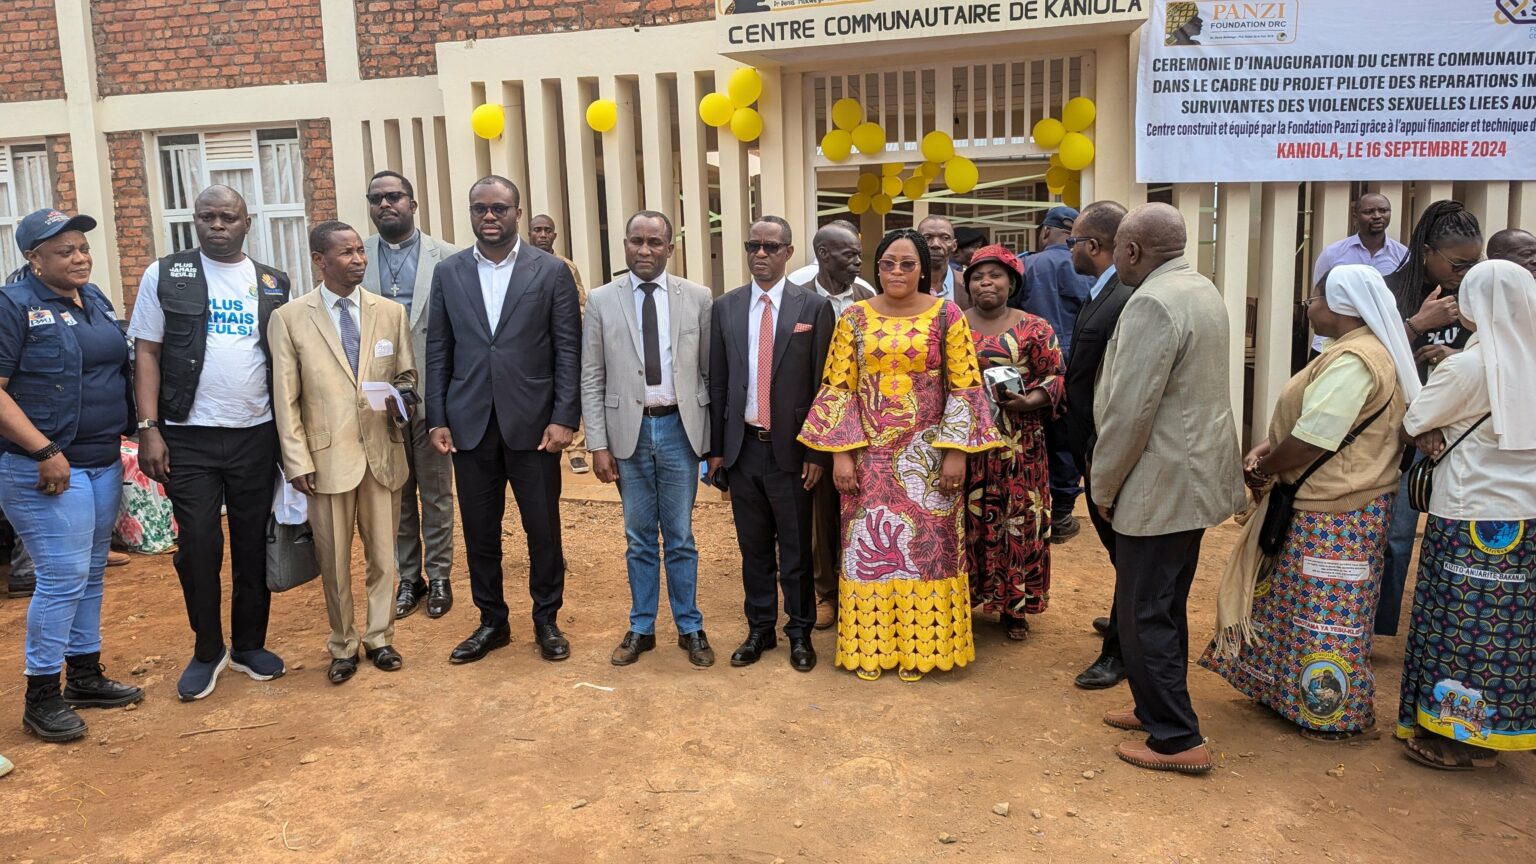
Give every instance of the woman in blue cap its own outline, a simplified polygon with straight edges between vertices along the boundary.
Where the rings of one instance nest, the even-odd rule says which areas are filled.
[[[90,280],[92,260],[85,233],[97,227],[94,218],[46,208],[27,215],[14,233],[28,266],[19,280],[0,288],[0,505],[34,558],[37,584],[28,612],[25,654],[27,682],[23,726],[45,741],[60,742],[82,738],[87,726],[71,707],[117,707],[141,701],[142,690],[107,679],[99,659],[103,574],[121,492],[120,439],[134,424],[129,353],[109,299]],[[62,693],[59,672],[66,672]]]

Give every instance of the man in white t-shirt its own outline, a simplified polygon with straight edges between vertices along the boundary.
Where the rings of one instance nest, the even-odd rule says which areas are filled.
[[[265,648],[271,594],[266,585],[266,528],[278,472],[278,445],[271,406],[270,361],[265,335],[267,317],[290,297],[287,275],[255,262],[242,251],[252,220],[239,193],[227,186],[211,186],[195,199],[193,221],[199,248],[171,254],[148,268],[141,280],[128,333],[135,341],[135,387],[139,419],[140,466],[149,477],[165,484],[180,531],[175,561],[196,643],[194,653],[177,686],[182,701],[204,698],[212,692],[221,671],[229,665],[261,682],[284,674],[283,660]],[[221,576],[225,545],[220,507],[227,509],[231,566],[231,646],[225,645],[221,614]]]

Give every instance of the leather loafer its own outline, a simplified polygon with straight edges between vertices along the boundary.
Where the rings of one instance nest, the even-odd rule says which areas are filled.
[[[379,670],[388,672],[397,671],[403,666],[403,658],[397,650],[388,645],[375,649],[365,649],[366,656]]]
[[[813,670],[817,661],[817,656],[810,639],[806,637],[790,638],[790,660],[792,668],[800,672],[809,672]]]
[[[1103,722],[1111,727],[1128,731],[1145,732],[1144,726],[1135,713],[1135,707],[1131,706],[1126,708],[1107,711],[1103,716]]]
[[[1173,754],[1162,754],[1153,750],[1143,742],[1124,742],[1116,746],[1116,755],[1122,760],[1138,767],[1151,770],[1168,771],[1191,774],[1201,774],[1209,772],[1214,766],[1208,747],[1204,743],[1188,750]]]
[[[357,671],[359,659],[355,656],[350,658],[333,658],[327,672],[327,678],[331,683],[339,685],[351,679]]]
[[[1101,637],[1105,637],[1109,635],[1110,617],[1099,617],[1092,620],[1092,626],[1095,632]]]
[[[440,618],[452,608],[453,602],[453,596],[450,584],[447,579],[434,579],[429,582],[426,606],[426,613],[429,618],[435,619]]]
[[[731,654],[730,662],[733,667],[742,667],[751,665],[758,661],[763,653],[776,647],[777,643],[775,633],[770,630],[750,631],[743,644]]]
[[[567,639],[556,625],[552,623],[535,625],[535,637],[539,647],[542,659],[553,662],[568,659],[570,655],[570,647]]]
[[[483,658],[492,650],[508,645],[510,641],[510,631],[507,626],[493,627],[482,625],[450,653],[450,662],[458,664],[474,662]]]
[[[1126,678],[1126,670],[1122,658],[1102,654],[1093,664],[1078,675],[1075,680],[1076,686],[1082,689],[1106,689],[1117,685]]]
[[[610,659],[612,665],[621,666],[633,664],[642,652],[653,650],[656,645],[655,634],[640,634],[629,630],[619,646],[613,652]]]
[[[395,601],[395,619],[401,619],[412,615],[419,607],[422,600],[426,595],[428,588],[426,583],[418,581],[401,581]]]
[[[678,646],[687,651],[690,663],[698,667],[711,667],[715,661],[715,655],[708,642],[707,637],[702,629],[693,633],[678,636]]]

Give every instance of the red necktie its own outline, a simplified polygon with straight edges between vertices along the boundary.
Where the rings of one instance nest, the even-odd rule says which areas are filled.
[[[773,306],[767,294],[761,294],[762,313],[760,320],[757,350],[756,389],[757,420],[759,426],[765,429],[770,428],[770,397],[774,335],[774,323],[772,315]]]

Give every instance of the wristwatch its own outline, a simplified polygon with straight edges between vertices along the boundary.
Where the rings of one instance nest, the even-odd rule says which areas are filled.
[[[159,424],[158,419],[142,419],[139,420],[136,428],[141,431],[152,428],[158,428]]]

